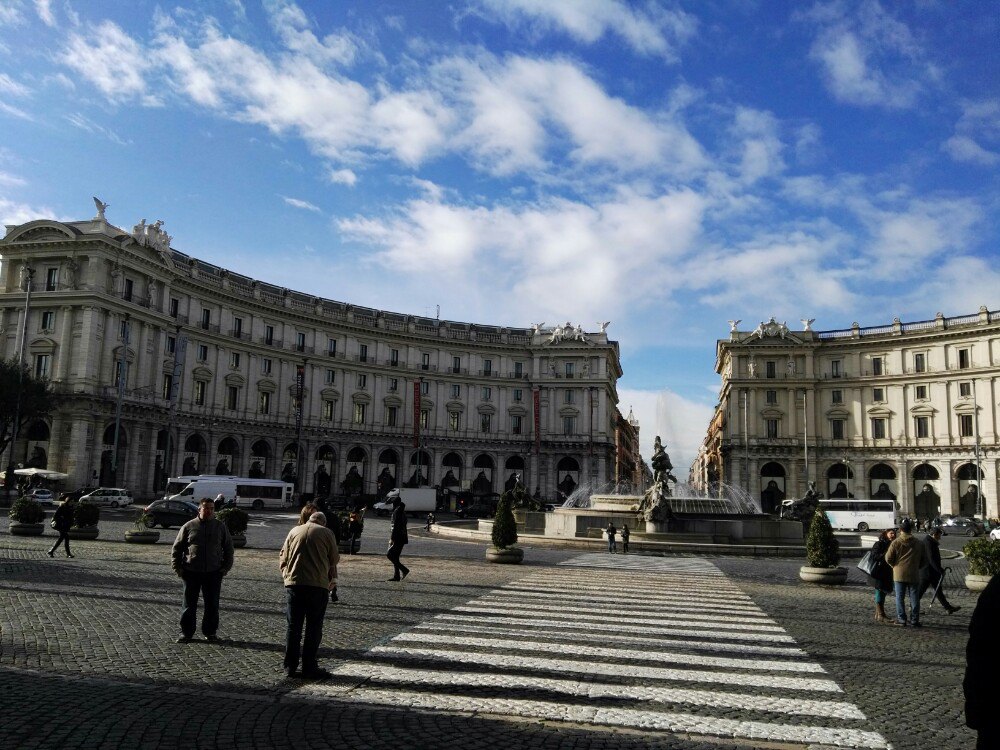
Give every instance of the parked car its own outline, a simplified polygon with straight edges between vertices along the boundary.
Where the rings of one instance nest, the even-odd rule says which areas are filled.
[[[86,502],[101,506],[105,506],[115,508],[131,505],[134,501],[130,490],[119,488],[99,488],[79,498],[81,502]]]
[[[943,534],[949,534],[973,536],[977,536],[983,532],[983,527],[979,521],[967,517],[959,516],[955,516],[946,519],[942,522],[941,526]]]
[[[73,492],[66,493],[66,497],[78,500],[82,497],[93,492],[99,488],[95,486],[85,486],[72,491]]]
[[[184,500],[171,500],[161,499],[153,502],[144,509],[144,513],[150,517],[146,524],[149,529],[158,525],[166,529],[172,526],[180,526],[197,516],[199,505],[193,502]]]
[[[27,497],[34,500],[43,506],[53,507],[57,505],[54,493],[50,489],[36,488],[29,492],[26,496]]]

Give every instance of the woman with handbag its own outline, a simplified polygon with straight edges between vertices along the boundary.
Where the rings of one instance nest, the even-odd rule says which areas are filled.
[[[875,622],[888,622],[884,607],[886,594],[893,591],[893,581],[892,568],[885,561],[884,557],[889,546],[896,536],[896,529],[887,529],[881,533],[869,552],[862,559],[859,566],[866,574],[874,589],[875,611]]]
[[[59,547],[60,543],[64,543],[65,547],[66,556],[72,558],[69,545],[69,531],[73,523],[76,506],[75,498],[67,497],[55,512],[51,525],[60,534],[55,543],[48,552],[48,557],[54,557],[55,550]]]

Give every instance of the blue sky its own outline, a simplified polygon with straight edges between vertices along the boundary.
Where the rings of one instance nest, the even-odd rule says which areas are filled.
[[[656,432],[663,434],[677,466],[686,467],[694,455],[715,401],[714,346],[737,317],[749,328],[772,315],[798,329],[800,318],[816,318],[816,329],[878,324],[1000,307],[997,210],[1000,161],[999,15],[994,2],[921,0],[909,2],[646,2],[514,0],[395,2],[185,1],[164,5],[139,1],[0,0],[0,222],[90,218],[94,194],[111,204],[107,218],[122,227],[162,218],[179,251],[282,286],[373,307],[467,321],[513,325],[572,320],[593,331],[605,319],[622,350],[621,408],[640,417],[645,456]]]

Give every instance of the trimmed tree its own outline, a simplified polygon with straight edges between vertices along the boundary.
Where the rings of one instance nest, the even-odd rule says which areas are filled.
[[[235,507],[226,507],[219,512],[216,517],[225,524],[231,535],[241,534],[245,534],[248,526],[249,518],[249,514],[241,508]]]
[[[0,456],[6,450],[15,432],[15,418],[19,435],[30,422],[48,414],[55,405],[55,398],[48,380],[35,378],[26,365],[19,368],[16,359],[0,360]],[[6,479],[6,486],[8,490],[14,487],[15,477],[12,470],[14,466],[9,466]]]
[[[493,523],[491,539],[494,546],[498,549],[506,549],[514,545],[518,538],[516,524],[512,510],[513,490],[503,493],[499,501]]]
[[[100,509],[96,504],[90,503],[76,503],[73,519],[73,527],[78,528],[89,528],[98,526],[100,517]]]
[[[806,542],[806,548],[807,558],[810,565],[817,568],[832,568],[837,566],[840,560],[839,544],[834,535],[832,527],[823,509],[817,509],[813,516]]]

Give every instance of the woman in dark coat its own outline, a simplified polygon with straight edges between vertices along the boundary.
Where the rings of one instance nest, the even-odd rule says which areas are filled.
[[[76,501],[72,498],[67,498],[55,511],[53,522],[54,528],[59,532],[59,536],[53,546],[48,552],[49,557],[54,557],[54,552],[62,542],[65,546],[66,556],[70,558],[75,557],[70,553],[69,538],[68,533],[73,523]]]
[[[888,622],[884,607],[885,598],[887,594],[893,591],[893,577],[892,568],[885,561],[884,556],[891,542],[895,539],[896,529],[889,529],[883,531],[871,548],[872,557],[877,561],[872,573],[867,577],[874,588],[875,612],[875,622]]]

